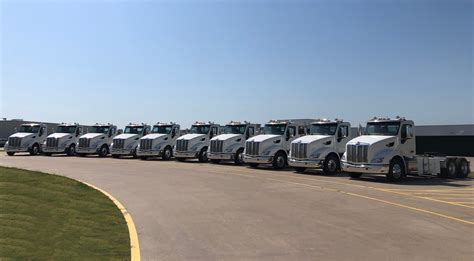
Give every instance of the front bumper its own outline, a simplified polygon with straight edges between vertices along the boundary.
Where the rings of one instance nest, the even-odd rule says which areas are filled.
[[[290,166],[294,167],[298,167],[315,168],[319,169],[323,168],[324,164],[324,159],[306,160],[291,158],[289,158],[288,163]]]
[[[174,157],[183,158],[197,158],[199,153],[200,152],[188,152],[178,151],[174,151],[173,155]]]
[[[133,155],[134,150],[132,149],[113,149],[113,147],[110,151],[110,154],[113,155],[125,155],[123,156],[129,155]]]
[[[66,152],[66,148],[54,147],[43,147],[43,150],[41,150],[45,153],[64,153]]]
[[[159,157],[162,156],[163,152],[163,150],[138,150],[137,153],[138,156],[155,156]]]
[[[78,147],[76,150],[77,153],[84,154],[94,154],[98,153],[98,149],[96,148],[88,148]]]
[[[387,174],[389,170],[389,164],[357,164],[346,162],[342,161],[344,162],[341,162],[342,170],[346,172],[364,173],[369,174]]]
[[[235,156],[235,153],[208,153],[208,158],[211,159],[228,160],[233,160]]]
[[[21,147],[15,147],[5,146],[4,149],[7,152],[27,152],[29,151],[29,147],[25,147],[19,146]]]
[[[256,156],[244,155],[244,157],[243,159],[245,163],[249,163],[266,164],[271,163],[273,160],[273,156]]]

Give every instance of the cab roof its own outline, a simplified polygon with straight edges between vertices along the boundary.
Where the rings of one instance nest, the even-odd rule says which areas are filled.
[[[367,122],[400,122],[407,121],[405,117],[396,116],[395,118],[385,117],[376,117],[376,116],[372,118]]]
[[[342,123],[343,121],[343,119],[339,119],[337,118],[333,120],[327,119],[328,118],[324,118],[322,119],[317,119],[313,122],[310,124],[327,124]]]
[[[143,126],[147,126],[147,124],[145,123],[130,123],[127,125],[125,126],[136,127]]]
[[[162,122],[158,122],[153,126],[168,126],[177,125],[176,123],[172,122],[168,123]]]

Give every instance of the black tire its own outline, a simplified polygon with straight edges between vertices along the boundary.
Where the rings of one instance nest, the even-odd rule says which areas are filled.
[[[273,159],[272,165],[274,169],[284,169],[287,165],[287,159],[286,154],[280,151],[276,153]]]
[[[198,156],[198,161],[203,163],[208,161],[207,152],[207,148],[203,148],[200,152]]]
[[[116,155],[112,154],[112,158],[120,158],[120,155],[119,155],[114,154]]]
[[[132,153],[132,157],[135,159],[139,158],[138,157],[137,152],[137,148],[135,148]]]
[[[256,168],[260,165],[257,163],[249,163],[249,166],[253,168]]]
[[[48,153],[47,152],[43,153],[45,156],[52,156],[52,153]]]
[[[30,155],[34,156],[39,154],[40,150],[40,148],[38,144],[36,143],[35,143],[30,150]]]
[[[358,173],[350,172],[349,175],[352,179],[359,179],[362,175],[362,173]]]
[[[185,158],[179,157],[175,157],[176,160],[180,162],[183,162],[187,159]]]
[[[15,152],[7,152],[7,155],[10,156],[14,156],[15,154]]]
[[[327,156],[324,162],[323,171],[325,175],[335,175],[340,169],[340,162],[338,157],[332,154]]]
[[[405,175],[406,175],[404,163],[399,159],[392,159],[390,163],[389,170],[389,171],[386,176],[388,181],[393,182],[398,182],[404,179]]]
[[[146,156],[140,156],[140,159],[142,160],[146,160],[149,158]]]
[[[219,164],[220,162],[220,160],[218,159],[211,159],[211,162],[214,164]]]
[[[305,167],[295,167],[293,168],[297,171],[296,172],[300,173],[304,173],[307,168]]]
[[[234,163],[237,165],[242,165],[244,163],[243,158],[243,153],[244,149],[242,148],[240,148],[236,153],[234,157]]]
[[[99,157],[106,157],[109,153],[109,151],[107,145],[103,144],[105,145],[100,146],[102,147],[100,148],[98,153]]]
[[[456,166],[456,177],[459,178],[463,178],[461,179],[467,178],[470,172],[470,167],[468,161],[464,158],[459,158],[455,160]]]
[[[83,153],[76,153],[77,156],[81,157],[85,157],[87,155]]]
[[[72,144],[67,148],[66,153],[68,156],[74,156],[76,152],[75,148],[75,144]]]
[[[447,159],[446,160],[446,167],[441,169],[441,172],[439,176],[440,177],[444,179],[453,178],[453,179],[457,177],[456,172],[457,174],[456,168],[456,164],[455,159],[451,159],[449,158]]]
[[[170,160],[172,156],[172,151],[170,147],[169,146],[165,148],[163,152],[162,159],[165,160]]]

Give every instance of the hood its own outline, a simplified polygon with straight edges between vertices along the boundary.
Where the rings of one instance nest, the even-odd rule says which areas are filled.
[[[113,139],[124,139],[124,140],[136,137],[139,135],[137,134],[121,134],[117,136]]]
[[[20,132],[13,134],[9,137],[14,138],[23,138],[34,135],[36,133],[25,133]]]
[[[241,134],[223,134],[219,135],[211,139],[212,140],[219,140],[223,141],[233,138],[237,138],[241,136]]]
[[[302,137],[301,137],[293,141],[292,143],[302,143],[309,144],[315,142],[327,140],[332,139],[333,136],[325,135],[307,135]]]
[[[162,137],[166,137],[168,134],[152,133],[154,134],[149,134],[141,138],[142,139],[153,139],[151,140],[157,139]]]
[[[49,134],[48,138],[60,138],[72,136],[74,134],[66,133],[54,133],[50,135]]]
[[[91,139],[100,137],[105,136],[105,134],[97,133],[90,133],[80,136],[80,138],[84,138]]]
[[[396,140],[396,137],[394,136],[388,136],[370,135],[364,135],[355,138],[348,142],[348,144],[354,145],[352,144],[357,144],[358,142],[366,144],[373,145],[373,144],[385,141],[386,142],[390,142]]]
[[[265,134],[261,134],[263,135],[258,135],[247,140],[247,141],[260,142],[272,139],[280,138],[283,136],[279,135],[275,135]]]
[[[192,140],[197,138],[201,138],[206,136],[206,134],[187,134],[177,139],[180,140]]]

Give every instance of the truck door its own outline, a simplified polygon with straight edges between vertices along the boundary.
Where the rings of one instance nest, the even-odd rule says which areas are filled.
[[[254,136],[255,132],[255,130],[254,126],[249,126],[247,129],[245,138],[246,140],[253,136]]]
[[[296,133],[296,126],[289,126],[286,131],[286,133],[284,141],[285,141],[284,144],[282,144],[287,151],[289,150],[291,142],[295,139],[297,134]]]
[[[335,149],[337,153],[341,154],[345,152],[345,147],[350,137],[349,132],[350,127],[346,124],[340,124],[337,130],[335,140],[336,144],[335,145]]]
[[[408,157],[412,158],[415,156],[416,150],[416,146],[413,128],[412,124],[403,124],[400,131],[400,152],[404,155]]]

